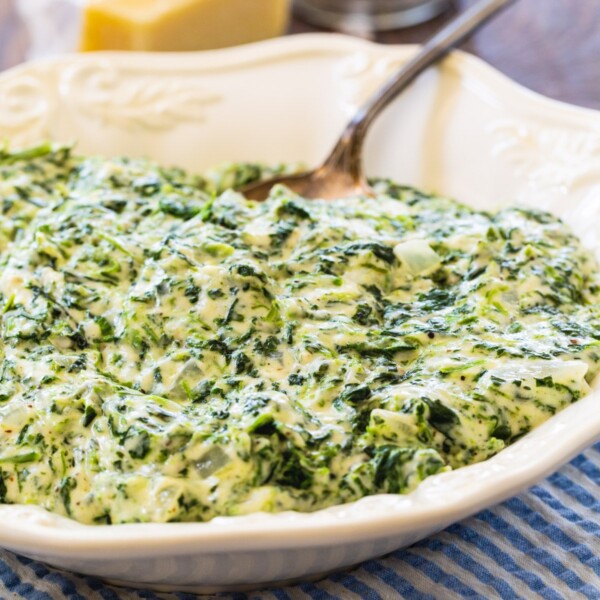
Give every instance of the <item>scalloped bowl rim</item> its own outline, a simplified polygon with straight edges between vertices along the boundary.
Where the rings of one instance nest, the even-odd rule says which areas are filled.
[[[112,558],[128,557],[178,556],[194,551],[218,552],[330,545],[332,540],[349,543],[427,528],[438,530],[481,509],[506,499],[552,472],[580,451],[600,438],[600,391],[596,385],[592,393],[559,413],[544,424],[487,461],[428,478],[412,493],[405,495],[379,495],[309,513],[257,513],[245,516],[220,517],[204,523],[153,523],[87,526],[30,505],[0,505],[0,544],[17,550],[34,548],[37,553],[46,552],[56,557],[77,555],[83,559],[108,555]],[[203,71],[265,60],[283,60],[299,53],[334,51],[377,50],[377,44],[335,34],[305,34],[250,45],[240,48],[177,55],[177,69]],[[526,103],[558,120],[600,130],[600,112],[572,106],[540,95],[516,83],[480,59],[461,51],[448,56],[447,65],[480,78],[502,95],[506,102]],[[0,76],[0,84],[15,74],[46,65],[68,65],[103,58],[132,66],[148,66],[148,54],[107,52],[37,61],[10,70]],[[160,73],[174,64],[173,54],[152,54],[152,67]],[[391,46],[401,59],[410,56],[416,46]],[[523,456],[535,459],[531,463],[521,460]],[[556,433],[561,439],[548,441]],[[202,57],[202,67],[198,63],[199,53]],[[455,487],[466,482],[460,491]]]

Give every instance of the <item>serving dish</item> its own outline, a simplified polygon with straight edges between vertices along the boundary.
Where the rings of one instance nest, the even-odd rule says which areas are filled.
[[[356,107],[394,67],[415,51],[410,47],[382,47],[343,36],[306,35],[214,52],[177,55],[101,54],[61,58],[24,66],[0,76],[0,135],[18,146],[48,138],[62,142],[76,140],[81,153],[140,155],[198,171],[223,161],[253,160],[319,163]],[[600,394],[596,385],[594,392],[486,462],[429,478],[415,492],[404,496],[382,495],[308,514],[288,513],[219,518],[207,523],[85,526],[30,506],[0,506],[0,546],[59,567],[138,586],[206,591],[261,587],[285,581],[313,578],[405,546],[481,509],[505,499],[549,473],[600,437]],[[562,217],[600,258],[597,236],[600,212],[600,114],[562,105],[522,89],[477,59],[461,53],[452,55],[439,69],[428,72],[383,115],[370,134],[366,150],[366,171],[453,196],[479,208],[490,209],[517,202],[547,209]]]

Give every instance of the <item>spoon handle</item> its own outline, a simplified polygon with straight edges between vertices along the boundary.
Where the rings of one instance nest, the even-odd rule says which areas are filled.
[[[399,69],[358,111],[346,128],[343,134],[324,164],[325,169],[342,169],[353,176],[357,182],[362,180],[362,148],[367,131],[371,124],[384,108],[401,92],[405,89],[424,71],[443,57],[453,48],[478,29],[503,9],[516,0],[479,0],[475,5],[458,15],[422,46],[417,55]]]

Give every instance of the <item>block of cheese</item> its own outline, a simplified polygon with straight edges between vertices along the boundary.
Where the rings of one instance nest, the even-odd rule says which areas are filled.
[[[91,0],[85,4],[80,47],[84,51],[107,50],[170,51],[185,51],[221,48],[260,40],[281,35],[287,27],[290,0]]]

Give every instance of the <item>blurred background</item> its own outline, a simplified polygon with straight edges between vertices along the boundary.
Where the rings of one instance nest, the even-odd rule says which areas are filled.
[[[600,81],[597,66],[600,55],[600,2],[596,0],[518,0],[514,6],[462,47],[481,57],[513,79],[538,92],[563,101],[600,109]],[[424,40],[454,14],[472,4],[475,0],[296,0],[291,18],[283,20],[280,13],[289,9],[290,0],[197,0],[199,19],[218,1],[222,10],[230,4],[232,17],[239,13],[240,6],[246,6],[256,17],[255,29],[247,32],[239,27],[252,28],[252,19],[235,19],[235,29],[221,16],[209,16],[218,20],[223,31],[216,30],[216,38],[200,36],[205,44],[226,45],[282,34],[338,30],[386,44],[419,42]],[[108,23],[116,24],[115,15],[85,15],[86,0],[0,0],[0,69],[6,69],[32,57],[42,57],[81,47],[82,35],[87,35],[89,49],[97,49],[108,42],[101,36]],[[112,10],[111,5],[160,4],[162,0],[93,0],[92,4]],[[151,49],[163,49],[160,44],[169,44],[169,37],[158,32]],[[427,20],[421,24],[404,27],[396,26],[421,20]],[[331,13],[346,10],[351,14],[342,18]],[[121,33],[108,35],[108,40],[122,39]],[[387,31],[374,31],[379,25]]]

